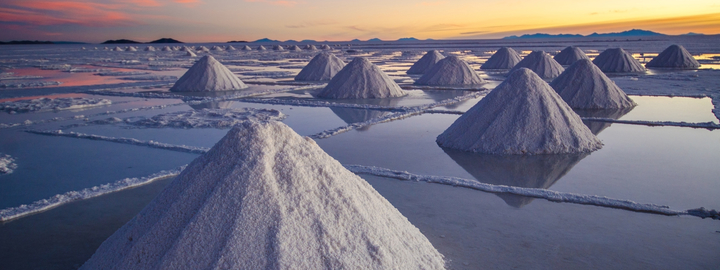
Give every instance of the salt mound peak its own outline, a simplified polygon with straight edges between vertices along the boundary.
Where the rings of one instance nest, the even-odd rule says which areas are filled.
[[[283,51],[286,49],[283,46],[279,45],[274,45],[273,48],[273,50],[279,51]]]
[[[242,47],[241,50],[248,51],[252,50],[252,48],[250,46],[246,45]]]
[[[340,99],[353,99],[376,98],[398,97],[407,95],[407,93],[403,90],[386,74],[378,67],[363,57],[355,57],[352,61],[336,74],[328,84],[318,95],[318,97]]]
[[[646,67],[661,68],[691,69],[696,69],[700,67],[700,65],[696,59],[681,45],[671,45],[650,61],[645,65]]]
[[[118,230],[103,243],[81,269],[310,269],[444,269],[443,257],[417,228],[364,180],[346,169],[341,164],[326,153],[311,139],[300,136],[281,122],[252,122],[248,121],[235,127],[208,152],[195,160],[134,218]]]
[[[237,49],[231,45],[229,45],[225,47],[225,50],[231,51],[235,51]]]
[[[198,92],[221,91],[237,90],[247,88],[245,84],[226,67],[212,56],[206,55],[196,62],[174,85],[170,90],[172,92]]]
[[[564,65],[571,65],[577,61],[581,59],[589,59],[587,55],[579,48],[574,46],[568,46],[556,55],[555,54],[554,60],[556,60],[559,64]]]
[[[456,56],[448,56],[435,64],[420,78],[414,83],[420,85],[478,85],[484,83],[483,79],[463,60]]]
[[[439,51],[435,50],[430,50],[416,62],[414,63],[406,73],[409,74],[424,74],[438,62],[445,58]]]
[[[260,45],[257,47],[257,50],[267,50],[264,46]]]
[[[640,72],[644,72],[645,70],[641,63],[630,54],[621,48],[611,48],[607,49],[598,55],[593,61],[594,64],[599,67],[601,71],[613,73],[614,72],[623,73]]]
[[[512,68],[509,73],[514,73],[512,72],[521,68],[527,68],[533,71],[537,74],[543,79],[552,79],[560,75],[564,70],[564,68],[548,54],[543,51],[533,51]]]
[[[327,81],[332,79],[345,65],[343,61],[331,53],[323,52],[315,56],[298,74],[294,79],[297,81]]]
[[[207,47],[203,46],[199,46],[196,50],[199,52],[210,52],[210,51]]]
[[[520,68],[511,73],[508,78],[453,123],[450,127],[437,137],[436,142],[442,147],[464,151],[493,154],[557,154],[580,153],[595,151],[602,147],[601,141],[583,124],[581,120],[553,89],[534,72],[525,68]]]
[[[501,47],[498,51],[491,56],[481,67],[481,69],[510,69],[514,67],[518,63],[522,60],[521,56],[517,52],[511,48],[507,47]]]
[[[582,59],[577,61],[569,67],[558,77],[549,84],[570,107],[577,109],[617,109],[633,107],[637,105],[611,80],[596,66],[588,59]]]
[[[306,50],[315,51],[319,49],[314,45],[309,45],[305,48]]]

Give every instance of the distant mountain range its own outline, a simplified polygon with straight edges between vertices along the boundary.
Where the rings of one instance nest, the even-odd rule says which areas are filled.
[[[584,36],[579,34],[556,34],[558,35],[544,33],[528,34],[517,36],[515,35],[502,38],[504,39],[511,39],[534,38],[567,38],[590,37],[620,37],[643,36],[667,36],[664,34],[646,30],[636,29],[621,32],[605,33],[593,33],[589,35]]]
[[[35,44],[39,45],[46,44],[89,44],[87,43],[82,42],[62,41],[40,41],[34,40],[36,41],[26,40],[22,40],[20,41],[14,41],[4,42],[0,41],[0,45],[31,45]]]
[[[268,38],[261,38],[263,39],[259,39],[253,42],[281,42],[278,40],[272,40]]]
[[[149,42],[147,43],[183,43],[183,42],[170,38],[162,38],[157,40]]]

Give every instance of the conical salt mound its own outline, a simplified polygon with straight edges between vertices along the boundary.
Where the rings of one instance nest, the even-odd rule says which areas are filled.
[[[324,43],[321,47],[321,49],[326,50],[330,50],[331,48],[329,45],[325,44]]]
[[[700,67],[700,65],[697,61],[683,46],[679,45],[671,45],[645,65],[646,67],[661,68],[691,69],[696,69]]]
[[[554,58],[559,64],[564,65],[571,65],[577,61],[581,59],[589,59],[587,55],[579,48],[574,46],[568,46],[555,56]]]
[[[315,51],[319,49],[314,45],[308,45],[306,49],[306,50]]]
[[[506,47],[502,47],[485,62],[481,67],[481,69],[510,69],[514,67],[518,63],[522,60],[521,56],[517,52],[511,48]]]
[[[224,49],[222,47],[218,46],[213,46],[211,49],[211,50],[216,51],[224,51]]]
[[[286,49],[284,48],[280,45],[275,45],[274,47],[273,45],[273,50],[279,51],[283,51]]]
[[[363,57],[357,57],[336,74],[328,84],[318,95],[318,97],[340,99],[354,99],[377,98],[398,97],[407,95],[407,93],[403,90],[379,68]]]
[[[166,46],[162,48],[161,51],[173,51],[173,49],[168,46]]]
[[[422,57],[410,67],[410,69],[405,73],[410,74],[424,74],[438,62],[445,58],[445,57],[436,50],[429,51]]]
[[[441,60],[434,65],[420,78],[414,84],[423,85],[477,85],[485,83],[479,76],[467,63],[456,56],[449,56]]]
[[[197,55],[193,52],[189,50],[186,52],[186,56],[193,57],[197,57]]]
[[[596,66],[588,59],[582,59],[577,61],[569,67],[558,77],[549,84],[562,98],[570,107],[577,109],[619,109],[637,106],[625,93]]]
[[[81,269],[444,269],[443,257],[419,230],[364,180],[346,169],[341,164],[326,153],[311,139],[302,137],[281,122],[246,122],[235,127],[207,153],[197,158],[151,202],[134,218],[118,230],[103,243]]]
[[[208,55],[197,61],[174,85],[170,90],[172,92],[198,92],[221,91],[225,91],[242,89],[247,87],[243,82],[221,63],[217,61],[214,57]]]
[[[257,47],[257,50],[264,50],[262,51],[267,50],[264,46],[263,46],[261,45]]]
[[[249,51],[253,49],[249,46],[246,45],[242,47],[242,50]]]
[[[231,51],[235,51],[236,49],[236,48],[230,45],[229,45],[225,47],[226,50]]]
[[[191,49],[186,46],[184,46],[179,50],[182,51],[191,51]]]
[[[127,47],[126,51],[135,52],[137,51],[137,49],[131,46],[130,46],[128,47]]]
[[[443,147],[464,151],[494,154],[554,154],[590,152],[602,148],[602,143],[582,122],[580,118],[547,83],[531,70],[524,68],[520,68],[509,75],[507,79],[458,119],[437,138],[436,142]]]
[[[601,71],[606,72],[612,73],[616,72],[621,73],[644,72],[645,70],[641,63],[630,54],[625,51],[621,48],[610,48],[612,49],[607,49],[598,55],[593,61],[594,64],[599,67]]]
[[[555,78],[561,74],[564,70],[564,68],[548,54],[543,51],[534,51],[528,55],[510,70],[509,74],[510,73],[521,68],[527,68],[533,71],[537,74],[543,79],[551,79]]]
[[[145,51],[156,51],[156,49],[152,46],[147,46],[149,47],[145,47],[144,50]]]
[[[291,45],[293,46],[290,46],[289,50],[292,51],[301,51],[302,49],[296,45]]]
[[[343,61],[331,53],[322,52],[314,57],[300,72],[294,79],[297,81],[327,81],[332,79],[345,65]]]

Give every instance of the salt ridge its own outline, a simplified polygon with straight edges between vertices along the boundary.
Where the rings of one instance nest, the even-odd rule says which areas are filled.
[[[208,149],[207,148],[182,145],[176,145],[151,141],[153,140],[147,141],[131,138],[119,137],[114,137],[90,134],[72,132],[72,131],[53,130],[49,131],[27,130],[24,132],[41,135],[63,137],[86,139],[126,144],[167,150],[199,154],[205,153]]]

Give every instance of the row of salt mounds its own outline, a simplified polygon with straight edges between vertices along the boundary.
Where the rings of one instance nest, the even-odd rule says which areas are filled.
[[[327,86],[318,94],[318,97],[338,99],[354,99],[377,98],[398,97],[407,95],[407,93],[394,81],[378,67],[363,57],[356,57],[330,80]]]
[[[570,66],[558,77],[549,84],[562,98],[571,107],[577,109],[618,109],[634,107],[637,104],[631,100],[623,90],[622,90],[588,59],[581,59]]]
[[[213,57],[208,55],[199,60],[179,79],[178,79],[170,90],[172,92],[200,92],[237,90],[247,88],[247,86],[225,66]]]
[[[506,47],[502,47],[495,53],[482,65],[481,64],[481,69],[510,69],[514,67],[518,63],[522,60],[521,56],[517,52],[511,48]]]
[[[700,63],[681,45],[671,45],[650,61],[645,65],[646,67],[661,68],[693,69],[696,69],[700,67]]]
[[[9,113],[26,112],[32,112],[54,110],[72,110],[96,107],[101,106],[111,105],[112,101],[108,99],[73,97],[75,98],[57,98],[53,99],[49,98],[40,98],[28,100],[9,101],[0,103],[0,111],[5,111]]]
[[[484,83],[483,79],[479,77],[479,76],[467,63],[456,56],[448,56],[438,62],[431,68],[420,78],[414,84],[423,85],[479,85]]]
[[[14,158],[12,158],[12,156],[5,154],[0,153],[0,174],[8,174],[12,173],[16,168],[17,170],[17,165]]]
[[[341,70],[345,67],[345,63],[341,59],[330,53],[322,52],[314,57],[299,73],[294,79],[297,81],[326,81],[330,80]]]
[[[283,120],[286,116],[277,110],[269,109],[239,108],[241,109],[208,109],[174,112],[156,115],[150,118],[138,120],[131,118],[123,120],[111,118],[109,123],[121,121],[134,126],[144,127],[161,128],[169,127],[174,128],[229,128],[248,120],[253,121],[268,121],[273,120],[278,121]]]
[[[547,83],[531,70],[524,68],[520,68],[509,75],[507,79],[458,119],[437,138],[436,142],[442,147],[464,151],[493,154],[550,154],[581,153],[594,151],[602,147],[601,141],[585,126],[580,118]]]
[[[434,269],[444,269],[443,257],[420,231],[364,180],[348,170],[326,153],[311,139],[299,135],[281,122],[246,122],[234,128],[209,151],[195,160],[134,218],[118,230],[103,243],[81,269]]]
[[[436,63],[445,58],[442,54],[436,50],[429,51],[410,67],[406,73],[409,74],[424,74],[433,67]]]
[[[523,59],[509,71],[509,75],[520,68],[527,68],[533,71],[543,79],[551,79],[555,78],[561,74],[564,70],[564,68],[548,54],[543,51],[533,51]]]
[[[611,73],[625,73],[644,72],[645,70],[641,63],[630,54],[621,48],[610,48],[599,54],[593,61],[594,64],[599,67],[601,71]]]
[[[556,60],[559,64],[564,65],[571,65],[577,61],[583,59],[590,59],[580,48],[573,46],[568,46],[559,53],[554,56],[554,60]]]

